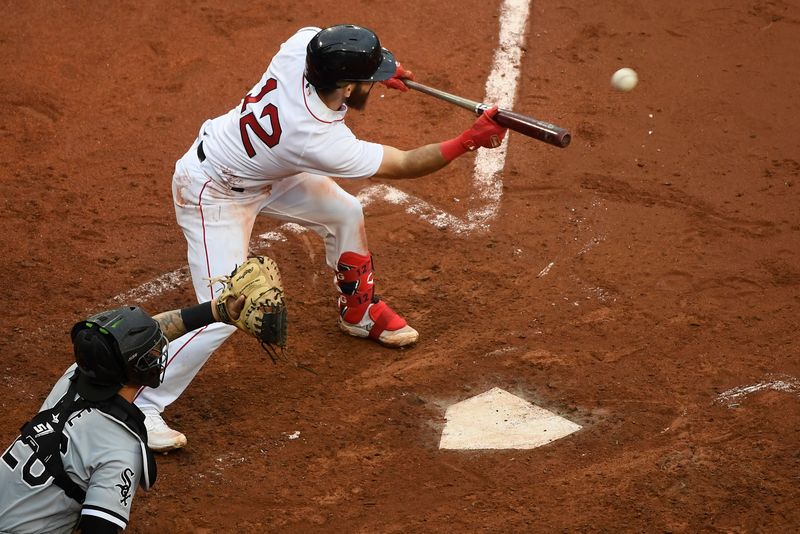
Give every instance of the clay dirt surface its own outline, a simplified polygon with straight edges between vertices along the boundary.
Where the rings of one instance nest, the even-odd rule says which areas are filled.
[[[474,232],[437,227],[395,204],[378,200],[366,206],[367,234],[375,260],[378,292],[421,333],[417,346],[399,351],[342,335],[336,327],[335,292],[318,235],[290,233],[284,241],[265,243],[256,236],[280,229],[277,221],[258,219],[252,245],[279,262],[288,291],[291,353],[317,373],[272,363],[252,339],[237,333],[211,358],[181,398],[165,411],[166,420],[189,437],[186,449],[160,457],[156,488],[136,494],[129,532],[793,532],[800,529],[800,410],[798,341],[800,298],[800,69],[800,6],[797,2],[756,0],[568,2],[530,2],[514,109],[571,129],[573,144],[564,150],[510,133],[497,214]],[[10,443],[72,359],[68,333],[73,322],[128,298],[152,313],[195,303],[186,274],[185,241],[174,219],[170,188],[174,163],[189,148],[203,121],[233,108],[259,79],[279,44],[300,27],[353,22],[372,28],[420,82],[481,101],[498,42],[500,1],[429,2],[165,2],[6,2],[0,27],[0,266],[6,290],[0,329],[0,441]],[[438,447],[446,406],[497,386],[582,425],[582,431],[535,450],[441,451]],[[473,122],[470,113],[416,92],[402,94],[376,85],[366,111],[348,113],[348,123],[358,137],[405,149],[454,137]],[[473,181],[474,155],[468,154],[434,175],[390,184],[460,218],[486,203]],[[623,65],[636,69],[641,82],[628,94],[610,89],[610,75]],[[172,272],[179,283],[163,291],[130,293]],[[353,195],[381,180],[340,182]],[[724,393],[761,384],[736,397]]]

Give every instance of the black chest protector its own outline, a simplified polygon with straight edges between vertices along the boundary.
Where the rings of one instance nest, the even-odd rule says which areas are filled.
[[[89,402],[82,398],[75,399],[76,393],[76,380],[79,370],[70,379],[70,385],[66,394],[51,408],[40,412],[32,419],[20,428],[20,440],[32,449],[36,458],[43,464],[46,470],[54,479],[54,483],[64,490],[69,497],[82,504],[86,495],[85,491],[65,473],[61,454],[66,453],[66,441],[63,436],[64,426],[74,413],[89,409],[97,409],[109,415],[124,425],[142,441],[146,455],[143,468],[149,472],[150,487],[155,483],[157,473],[154,456],[147,446],[147,434],[142,415],[138,408],[117,395],[105,401],[99,402]]]

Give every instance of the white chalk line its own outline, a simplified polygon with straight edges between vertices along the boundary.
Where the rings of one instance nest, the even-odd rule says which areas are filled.
[[[162,293],[179,287],[190,280],[188,265],[160,276],[135,288],[112,298],[112,300],[119,303],[136,302],[144,302]],[[287,241],[286,233],[300,233],[307,230],[296,223],[285,223],[276,230],[267,232],[258,236],[260,238],[253,248],[257,251],[268,247],[274,242],[282,242]]]
[[[537,274],[537,278],[540,278],[547,275],[552,267],[555,265],[555,261],[551,261],[548,265]]]
[[[726,391],[720,394],[716,397],[715,402],[726,405],[730,408],[738,406],[738,401],[751,394],[764,390],[771,390],[796,394],[800,394],[800,380],[794,377],[787,375],[778,375],[761,381],[755,384],[733,388]]]
[[[112,300],[121,304],[125,304],[131,302],[145,302],[157,295],[180,286],[189,278],[189,271],[188,266],[186,266],[171,272],[169,272],[157,278],[112,298]]]
[[[476,154],[473,181],[476,191],[471,198],[485,202],[481,206],[469,210],[464,218],[449,213],[421,199],[394,187],[380,184],[370,186],[360,191],[357,197],[364,206],[380,201],[404,207],[406,213],[413,215],[439,229],[448,229],[458,234],[487,230],[491,220],[496,217],[502,195],[502,181],[500,174],[505,164],[508,139],[507,135],[500,147],[492,150],[481,150]],[[503,108],[513,108],[520,72],[520,63],[529,11],[529,0],[505,0],[500,8],[500,29],[498,46],[495,51],[491,70],[485,88],[485,102],[496,103]],[[146,301],[164,292],[178,287],[190,279],[187,266],[163,275],[136,288],[112,298],[116,302]],[[254,249],[267,247],[273,242],[286,240],[285,231],[296,233],[307,229],[290,223],[282,225],[275,230],[261,235]]]
[[[505,164],[508,140],[507,135],[500,147],[492,150],[481,150],[476,154],[473,178],[474,192],[471,198],[483,202],[481,206],[469,210],[464,218],[446,212],[417,197],[408,194],[392,186],[374,185],[362,190],[358,197],[365,205],[377,200],[404,206],[407,213],[411,214],[439,229],[448,229],[458,233],[468,233],[488,230],[490,221],[496,217],[502,195],[502,180],[499,175]],[[529,0],[505,0],[500,8],[500,29],[498,46],[495,50],[492,66],[485,87],[485,103],[495,103],[504,108],[513,108],[520,72],[520,63],[529,11]]]

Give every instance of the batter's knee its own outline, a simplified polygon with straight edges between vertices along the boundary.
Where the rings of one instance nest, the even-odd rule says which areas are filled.
[[[327,213],[324,217],[328,222],[328,224],[337,227],[359,226],[362,223],[364,218],[362,205],[357,198],[349,194],[342,194],[336,197],[335,201],[328,203],[324,208]]]
[[[363,208],[359,200],[355,196],[349,195],[343,199],[340,206],[340,210],[342,215],[342,220],[350,222],[350,223],[363,221],[364,216],[363,213]]]

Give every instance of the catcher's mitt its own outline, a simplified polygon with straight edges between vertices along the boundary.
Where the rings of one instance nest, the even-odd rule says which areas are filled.
[[[264,349],[275,362],[278,357],[285,359],[284,350],[287,338],[287,310],[285,304],[281,277],[277,265],[270,257],[256,256],[248,259],[234,269],[230,275],[213,279],[211,283],[222,282],[225,287],[216,300],[216,307],[221,321],[235,326],[258,339]],[[247,297],[239,318],[234,321],[228,314],[226,304],[228,297],[238,298],[241,294]]]

